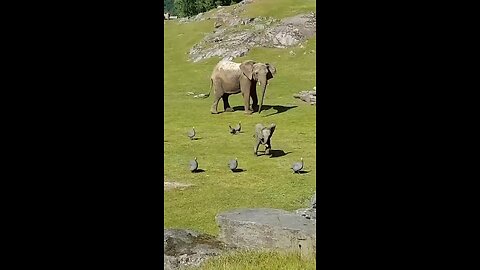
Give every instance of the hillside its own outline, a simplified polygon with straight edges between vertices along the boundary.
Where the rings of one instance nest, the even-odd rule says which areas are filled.
[[[315,1],[273,0],[257,0],[247,4],[240,4],[210,11],[190,19],[165,21],[164,28],[164,169],[164,181],[192,185],[183,189],[164,190],[164,228],[186,228],[217,235],[218,229],[214,218],[218,212],[235,208],[266,207],[294,210],[305,206],[315,191],[316,161],[316,107],[293,97],[297,92],[313,89],[316,81],[316,36],[298,35],[298,40],[289,45],[264,47],[250,46],[246,54],[233,57],[236,63],[250,59],[273,64],[278,72],[269,83],[266,93],[264,109],[260,114],[244,115],[241,95],[231,95],[229,101],[236,112],[213,115],[209,111],[213,101],[212,96],[204,99],[196,98],[186,93],[209,93],[210,77],[214,65],[226,55],[214,55],[193,61],[191,50],[207,44],[202,50],[208,50],[208,39],[220,31],[224,31],[224,40],[231,38],[233,32],[243,34],[260,25],[270,22],[263,30],[274,29],[286,18],[303,15],[310,16],[315,10]],[[277,128],[272,139],[272,149],[276,150],[277,156],[253,156],[253,127],[258,123],[268,124],[276,122]],[[241,19],[248,19],[252,24],[246,23],[214,25],[223,14],[234,14]],[[226,168],[228,160],[237,157],[244,172],[233,173]],[[299,159],[304,158],[306,174],[293,174],[290,166]],[[188,162],[196,156],[203,173],[191,173],[188,169]],[[232,135],[228,132],[229,122],[233,125],[242,122],[243,133]],[[189,140],[186,134],[194,126],[199,140]],[[223,105],[220,100],[219,110],[223,112]],[[239,10],[238,5],[245,5]]]

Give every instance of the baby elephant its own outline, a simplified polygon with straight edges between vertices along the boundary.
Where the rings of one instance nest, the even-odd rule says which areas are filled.
[[[258,155],[258,149],[260,144],[266,145],[265,146],[265,154],[268,155],[270,154],[271,146],[271,138],[275,130],[276,126],[273,122],[271,125],[266,127],[261,124],[257,124],[255,127],[255,132],[254,136],[255,140],[254,153],[257,157]]]

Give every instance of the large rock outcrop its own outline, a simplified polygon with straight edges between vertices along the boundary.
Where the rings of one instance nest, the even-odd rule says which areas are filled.
[[[302,14],[280,20],[269,17],[259,17],[255,18],[247,17],[242,17],[242,13],[245,9],[245,6],[248,2],[232,6],[227,9],[221,8],[218,11],[200,14],[183,22],[206,20],[204,19],[212,20],[215,29],[201,41],[193,46],[189,52],[190,61],[197,62],[212,57],[221,57],[225,59],[232,59],[243,56],[252,48],[257,47],[285,48],[296,45],[316,34],[316,13],[312,12],[307,14]]]

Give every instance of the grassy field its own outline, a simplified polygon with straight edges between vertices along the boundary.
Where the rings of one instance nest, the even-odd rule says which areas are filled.
[[[315,11],[316,5],[316,0],[304,0],[300,1],[296,0],[262,0],[260,1],[255,1],[247,6],[247,9],[245,15],[252,17],[264,17],[268,16],[276,18],[281,18],[288,17],[303,13],[306,13],[310,11]]]
[[[312,270],[316,269],[316,261],[314,257],[302,258],[299,254],[291,253],[265,252],[239,252],[241,253],[229,254],[218,257],[208,261],[198,269],[205,270],[269,270],[273,269],[294,270]]]
[[[230,103],[234,108],[242,106],[239,111],[211,115],[209,111],[214,98],[197,99],[187,95],[188,91],[205,93],[209,92],[211,71],[220,58],[210,59],[197,63],[187,62],[188,50],[205,35],[213,30],[213,22],[209,20],[186,24],[178,24],[172,20],[165,23],[164,50],[165,59],[164,66],[165,79],[164,84],[164,181],[175,181],[195,185],[184,190],[164,191],[164,228],[187,228],[217,235],[218,229],[214,218],[217,213],[230,209],[248,207],[268,207],[292,210],[306,206],[315,189],[316,167],[315,163],[316,123],[315,107],[294,99],[292,95],[302,90],[308,90],[315,86],[315,53],[310,52],[315,49],[316,40],[314,37],[304,44],[305,48],[273,49],[260,48],[252,50],[246,57],[234,59],[238,62],[248,59],[271,63],[277,68],[277,75],[270,81],[264,103],[267,109],[260,114],[244,115],[241,95],[230,95]],[[273,122],[277,124],[277,128],[272,138],[272,150],[282,150],[289,154],[273,158],[266,156],[254,157],[253,152],[253,136],[254,125],[258,123],[269,124]],[[304,157],[306,174],[294,175],[289,166],[298,160]],[[227,169],[227,160],[238,157],[239,168],[246,170],[240,173],[233,173]],[[206,172],[192,174],[188,169],[188,162],[194,157],[198,157],[199,167]],[[228,133],[228,123],[235,124],[241,121],[244,133],[235,136]],[[194,125],[199,140],[189,140],[185,134]],[[315,8],[315,1],[304,1],[311,7]],[[287,8],[281,8],[283,14],[290,14]],[[223,104],[220,100],[219,111],[223,111]],[[297,55],[291,55],[289,51],[294,51]],[[274,2],[294,2],[278,0]]]

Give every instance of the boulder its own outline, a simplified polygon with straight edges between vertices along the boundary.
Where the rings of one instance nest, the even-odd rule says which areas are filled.
[[[186,267],[196,267],[201,265],[206,259],[219,255],[225,251],[226,249],[225,245],[210,235],[197,232],[191,230],[177,229],[164,229],[164,269],[169,269],[173,270],[182,269]]]
[[[232,248],[251,249],[261,249],[299,251],[303,254],[309,254],[316,252],[316,220],[311,219],[307,219],[297,214],[283,210],[266,208],[256,208],[252,209],[238,209],[221,213],[216,216],[216,221],[220,228],[219,240],[223,241],[227,245]]]
[[[316,191],[311,200],[311,208],[316,208]]]

